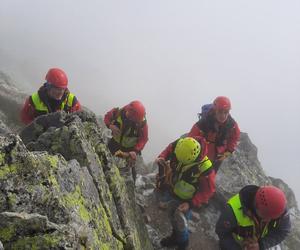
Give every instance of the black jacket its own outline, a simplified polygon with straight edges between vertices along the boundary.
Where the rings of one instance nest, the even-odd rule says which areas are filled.
[[[235,217],[234,213],[231,207],[227,204],[225,208],[222,212],[216,225],[216,232],[219,238],[219,245],[221,250],[242,250],[241,246],[236,242],[231,233],[237,229],[237,221]],[[259,245],[261,250],[267,249],[277,245],[285,239],[291,229],[291,224],[289,215],[287,211],[277,220],[277,225],[274,227],[269,226],[268,230],[268,234],[264,237],[259,239]],[[259,187],[254,185],[248,185],[241,189],[240,194],[241,203],[243,208],[250,211],[255,214],[254,201],[255,195]],[[270,225],[274,224],[271,221],[269,224]]]

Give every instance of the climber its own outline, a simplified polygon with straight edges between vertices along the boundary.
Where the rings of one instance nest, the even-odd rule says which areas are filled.
[[[112,137],[108,143],[108,147],[112,154],[116,156],[121,157],[127,159],[128,163],[131,167],[132,171],[132,176],[135,183],[136,173],[135,164],[137,157],[137,155],[141,155],[141,152],[148,140],[148,127],[145,115],[145,108],[143,104],[139,101],[136,100],[131,102],[127,105],[121,108],[114,108],[105,114],[104,121],[106,125],[112,132]]]
[[[50,68],[45,78],[46,82],[39,89],[39,90],[27,98],[22,108],[21,113],[21,119],[24,124],[28,124],[32,122],[35,118],[41,115],[58,111],[64,111],[69,113],[81,110],[81,106],[74,94],[70,93],[68,89],[68,80],[67,76],[64,71],[58,68]]]
[[[161,240],[162,247],[169,247],[173,246],[180,250],[187,249],[189,239],[189,235],[187,223],[191,215],[191,208],[195,207],[199,207],[203,204],[207,203],[210,198],[215,192],[214,187],[211,183],[214,183],[215,175],[211,162],[206,155],[207,151],[205,140],[201,137],[186,137],[177,140],[170,144],[158,157],[155,161],[159,167],[159,172],[157,176],[157,192],[160,198],[160,207],[168,209],[173,230],[171,235]]]
[[[222,212],[216,225],[216,232],[219,238],[219,245],[221,250],[259,250],[268,249],[278,244],[283,241],[291,230],[291,224],[289,215],[287,209],[287,202],[285,194],[279,188],[272,186],[263,186],[259,187],[254,185],[248,185],[241,189],[239,193],[230,198],[227,203],[226,207],[223,212]]]
[[[199,121],[194,124],[191,130],[188,134],[188,136],[203,136],[206,140],[208,144],[208,155],[209,159],[213,162],[215,171],[218,170],[223,160],[234,152],[238,141],[240,137],[240,130],[236,122],[229,113],[231,108],[231,102],[227,97],[223,96],[219,96],[214,100],[213,104],[207,104],[202,107],[202,112],[199,117]]]

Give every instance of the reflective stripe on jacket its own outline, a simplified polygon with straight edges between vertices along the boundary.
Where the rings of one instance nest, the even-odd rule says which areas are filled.
[[[233,234],[234,239],[239,243],[241,243],[244,239],[245,238],[251,238],[255,236],[256,237],[260,239],[264,237],[268,234],[268,230],[269,224],[268,222],[261,231],[262,232],[257,232],[254,220],[252,219],[244,213],[243,208],[241,204],[240,196],[241,195],[237,194],[230,198],[227,203],[228,203],[231,207],[235,216],[237,223],[238,228],[237,229]],[[277,222],[273,220],[273,227],[276,227]]]
[[[180,198],[185,200],[193,198],[194,195],[197,190],[198,186],[199,177],[204,173],[212,169],[212,164],[210,160],[209,160],[207,156],[205,156],[202,160],[201,162],[196,162],[183,166],[180,162],[177,166],[176,169],[175,174],[173,177],[173,184],[174,182],[173,192]]]
[[[37,91],[36,93],[32,94],[31,97],[33,104],[35,109],[38,114],[45,114],[49,113],[49,111],[47,107],[43,101],[41,99]],[[61,104],[59,110],[63,110],[70,113],[75,95],[71,93],[68,93],[67,97],[65,99]]]
[[[119,112],[119,114],[114,124],[115,124],[120,128],[121,134],[117,136],[115,136],[112,138],[122,146],[122,147],[127,148],[131,148],[135,147],[138,142],[139,138],[139,127],[128,127],[128,128],[124,130],[124,123],[122,119],[121,112]]]

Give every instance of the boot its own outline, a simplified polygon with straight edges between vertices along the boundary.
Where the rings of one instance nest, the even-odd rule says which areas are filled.
[[[180,250],[187,250],[188,248],[189,241],[184,241],[186,242],[177,243],[177,248],[175,249]]]
[[[176,246],[177,242],[176,241],[176,237],[174,229],[171,235],[164,238],[160,241],[161,246],[164,247],[169,247]]]

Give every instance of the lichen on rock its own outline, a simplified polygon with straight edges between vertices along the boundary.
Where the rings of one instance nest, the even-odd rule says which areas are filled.
[[[134,190],[128,187],[127,182],[120,174],[114,158],[108,151],[101,137],[101,129],[94,115],[88,112],[81,112],[69,115],[60,112],[38,118],[20,133],[21,138],[16,135],[4,136],[0,137],[0,177],[1,181],[0,198],[0,215],[2,219],[0,223],[0,238],[5,248],[14,249],[153,249],[151,244],[143,221],[139,209],[130,197],[134,197]],[[37,226],[27,222],[35,215]],[[52,225],[51,228],[44,225]]]

